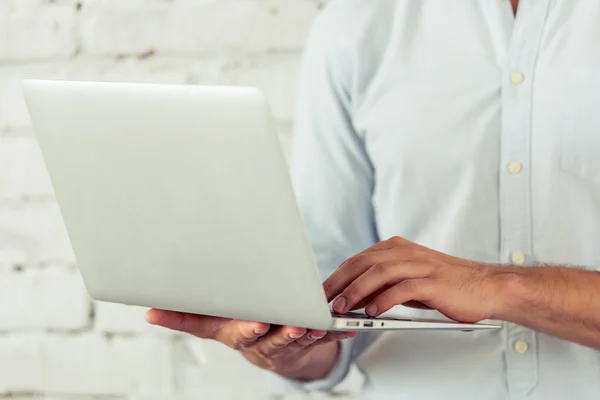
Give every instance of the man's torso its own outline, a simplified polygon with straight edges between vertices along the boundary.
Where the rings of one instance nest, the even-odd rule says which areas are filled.
[[[349,70],[352,125],[363,139],[375,172],[373,200],[378,234],[383,239],[397,234],[424,245],[464,258],[493,263],[564,263],[600,268],[600,26],[600,2],[593,0],[530,0],[521,2],[516,22],[509,1],[477,0],[454,2],[398,0],[351,1],[336,3],[329,12],[332,23],[351,24],[347,58],[355,61]],[[569,397],[590,399],[600,397],[600,353],[510,324],[501,332],[465,334],[432,333],[416,337],[385,334],[359,358],[358,366],[365,371],[374,392],[394,394],[394,398],[562,399]],[[517,342],[528,344],[525,352],[516,352]]]

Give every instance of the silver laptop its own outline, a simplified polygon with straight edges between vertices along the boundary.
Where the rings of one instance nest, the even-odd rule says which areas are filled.
[[[255,88],[102,83],[27,80],[23,84],[26,101],[84,283],[91,297],[97,300],[208,315],[325,330],[420,329],[470,330],[498,328],[491,324],[465,324],[442,320],[376,319],[360,314],[337,316],[332,315],[301,219],[270,109],[264,95]]]

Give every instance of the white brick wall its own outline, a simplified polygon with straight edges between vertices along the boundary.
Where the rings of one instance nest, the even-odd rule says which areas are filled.
[[[52,195],[52,188],[41,154],[39,147],[32,136],[0,136],[0,171],[4,171],[0,174],[0,198],[5,201],[9,200],[16,204],[20,201],[33,199]]]
[[[77,44],[77,34],[76,30],[77,12],[74,1],[47,1],[25,0],[3,0],[0,5],[0,62],[16,62],[30,60],[38,60],[56,58],[66,58],[74,54]]]
[[[49,263],[56,263],[60,265],[73,265],[74,257],[58,207],[55,203],[47,201],[34,201],[14,205],[10,202],[4,203],[0,202],[0,265],[10,265],[21,264],[31,267]],[[6,171],[0,171],[1,175]]]
[[[20,83],[23,78],[47,78],[199,84],[206,83],[252,85],[261,87],[268,95],[280,127],[282,143],[288,147],[290,122],[293,112],[299,59],[310,23],[324,2],[310,0],[0,0],[0,398],[28,400],[75,400],[256,399],[277,398],[265,374],[247,363],[236,353],[217,343],[207,342],[147,325],[143,319],[144,309],[104,303],[94,305],[85,292],[40,153],[22,97]],[[306,395],[294,394],[289,399],[306,399]]]
[[[154,395],[166,398],[173,392],[174,378],[173,370],[175,352],[173,343],[152,337],[114,337],[110,338],[94,333],[81,333],[76,335],[48,334],[33,334],[9,335],[0,338],[0,390],[7,392],[47,392],[65,394],[74,394],[125,395],[133,393],[141,395]]]
[[[90,303],[86,294],[78,271],[74,268],[65,268],[50,266],[42,268],[26,268],[20,271],[7,268],[0,274],[0,331],[41,330],[54,330],[79,331],[90,327]]]
[[[110,55],[115,53],[134,54],[153,49],[161,53],[184,53],[195,55],[231,52],[260,52],[276,50],[296,50],[301,49],[306,36],[306,30],[317,9],[315,2],[299,0],[257,0],[179,1],[177,6],[164,1],[152,1],[88,0],[82,10],[81,31],[81,44],[83,52],[90,55]]]

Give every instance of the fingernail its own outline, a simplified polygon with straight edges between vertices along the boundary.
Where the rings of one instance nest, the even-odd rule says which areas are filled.
[[[258,327],[254,329],[255,334],[261,335],[266,333],[269,329],[269,326],[260,326],[262,327]]]
[[[154,312],[151,310],[147,310],[145,314],[145,321],[150,324],[155,324]]]
[[[372,316],[377,314],[377,306],[375,305],[369,305],[371,306],[367,307],[366,312],[367,314]]]
[[[346,301],[344,297],[340,297],[334,302],[333,307],[334,311],[341,313],[344,312],[345,304],[346,306]]]
[[[290,338],[295,339],[302,338],[300,337],[304,336],[304,333],[293,333],[293,332],[289,334]]]
[[[313,332],[310,334],[310,338],[314,340],[317,340],[322,338],[326,335],[326,331],[325,333],[321,332]]]

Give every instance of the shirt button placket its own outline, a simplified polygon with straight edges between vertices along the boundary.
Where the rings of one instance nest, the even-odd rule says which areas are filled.
[[[501,218],[500,222],[501,236],[501,262],[523,267],[533,261],[532,247],[531,204],[530,192],[531,186],[531,129],[530,125],[535,63],[546,14],[547,0],[541,0],[534,3],[521,3],[517,23],[514,30],[508,56],[502,88],[501,172],[500,177]],[[517,398],[530,392],[537,383],[537,338],[534,332],[524,327],[508,323],[506,327],[506,344],[507,386],[511,395]]]

